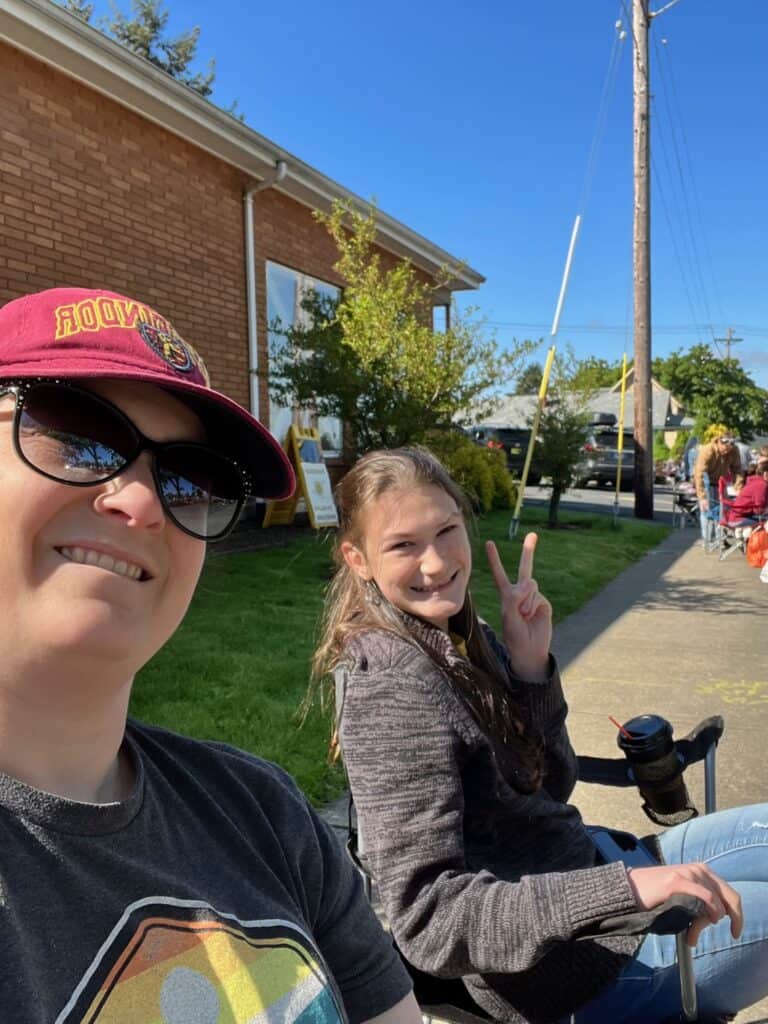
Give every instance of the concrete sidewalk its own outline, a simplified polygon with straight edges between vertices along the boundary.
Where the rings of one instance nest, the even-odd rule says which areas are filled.
[[[698,530],[675,530],[659,547],[620,575],[597,596],[556,627],[554,646],[560,663],[569,707],[569,732],[577,752],[616,757],[616,729],[608,720],[609,713],[621,722],[643,712],[656,712],[671,720],[679,737],[708,715],[721,714],[725,720],[725,732],[717,753],[718,808],[768,801],[768,768],[766,764],[766,728],[768,724],[768,640],[765,617],[768,604],[768,585],[760,583],[759,574],[736,552],[722,562],[697,545]],[[579,784],[571,798],[588,822],[607,823],[642,834],[654,831],[633,791]],[[696,765],[686,775],[695,804],[703,809],[703,774]],[[737,1016],[739,1024],[768,1020],[768,998]]]
[[[725,717],[726,730],[718,752],[718,806],[725,807],[768,800],[765,729],[768,724],[768,641],[765,624],[768,587],[737,552],[720,562],[696,544],[696,530],[674,530],[666,540],[609,584],[597,596],[556,627],[554,645],[561,669],[570,710],[568,722],[573,743],[578,752],[616,756],[616,728],[608,721],[608,714],[622,721],[642,712],[661,713],[674,724],[676,735],[682,735],[703,718],[715,713]],[[630,797],[632,792],[580,785],[573,797],[587,819],[638,829],[650,824]],[[690,788],[697,796],[702,790],[696,767],[690,773]]]
[[[698,546],[698,530],[674,530],[663,543],[615,579],[593,599],[556,627],[554,643],[569,704],[569,730],[576,751],[601,756],[617,756],[616,729],[607,719],[610,714],[621,722],[643,712],[658,713],[671,720],[679,737],[708,715],[721,714],[725,719],[725,733],[718,752],[718,806],[722,808],[768,800],[768,770],[766,760],[768,717],[768,641],[765,621],[768,587],[737,552],[721,562]],[[587,822],[609,824],[645,835],[655,829],[644,815],[636,790],[590,786],[579,783],[572,797]],[[703,808],[703,775],[696,765],[688,774],[688,787],[697,805]],[[768,999],[738,1016],[739,1024],[768,1019]],[[335,824],[346,823],[346,803],[339,802],[328,811]]]

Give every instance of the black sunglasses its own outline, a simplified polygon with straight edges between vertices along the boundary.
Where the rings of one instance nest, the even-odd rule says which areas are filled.
[[[190,442],[156,442],[145,436],[118,407],[93,392],[65,381],[41,380],[0,382],[0,394],[13,393],[16,398],[13,429],[14,446],[19,457],[31,468],[45,477],[73,486],[85,487],[108,482],[123,472],[146,450],[152,454],[152,473],[158,496],[169,519],[184,532],[198,539],[213,541],[223,538],[235,525],[249,491],[248,478],[235,461],[205,444]]]

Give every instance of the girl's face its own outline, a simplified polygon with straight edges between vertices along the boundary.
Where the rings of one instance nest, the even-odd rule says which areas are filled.
[[[463,606],[471,572],[471,552],[462,512],[449,494],[437,485],[424,485],[411,490],[395,490],[387,492],[360,512],[361,541],[358,546],[349,541],[342,543],[341,550],[346,562],[362,579],[375,581],[382,593],[393,605],[447,632],[449,618],[459,612]]]

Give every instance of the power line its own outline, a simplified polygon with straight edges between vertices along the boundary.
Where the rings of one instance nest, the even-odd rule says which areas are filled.
[[[601,95],[596,122],[586,168],[584,180],[578,206],[578,213],[584,214],[588,205],[592,184],[595,174],[598,155],[605,132],[609,107],[615,88],[618,70],[623,49],[622,44],[625,33],[620,30],[621,24],[620,20],[615,23],[615,29],[609,61]]]
[[[675,159],[679,182],[679,190],[682,197],[682,203],[675,203],[676,208],[681,210],[684,229],[682,235],[686,245],[690,247],[691,261],[691,272],[693,283],[703,307],[704,320],[714,341],[714,332],[704,276],[702,272],[696,233],[688,195],[688,190],[678,144],[676,126],[672,114],[671,102],[669,98],[664,67],[658,43],[654,36],[654,44],[662,85],[662,94],[670,129],[671,142]],[[668,167],[670,182],[674,180],[667,153],[661,118],[658,118],[659,134],[663,154]],[[683,119],[681,115],[678,120],[683,124]],[[654,97],[654,110],[656,105]]]
[[[684,119],[679,115],[680,130],[683,146],[683,150],[688,168],[688,176],[691,186],[694,210],[701,226],[700,236],[701,238],[720,318],[724,322],[726,318],[723,308],[717,280],[715,273],[704,220],[701,213],[701,203],[686,133]],[[679,111],[680,107],[677,91],[674,70],[674,63],[670,56],[665,57],[671,87],[670,92],[673,107]],[[670,55],[669,47],[664,46],[664,53]]]
[[[600,333],[623,333],[626,329],[626,324],[564,324],[562,329]],[[502,321],[483,319],[466,321],[473,324],[500,327],[507,327],[523,329],[541,329],[548,328],[550,324],[535,322],[509,321]],[[695,324],[659,324],[654,322],[654,329],[667,334],[671,333],[686,334],[694,333],[701,334],[701,327]],[[768,326],[750,326],[735,324],[732,329],[743,331],[751,335],[768,337]]]
[[[669,230],[670,238],[691,314],[695,329],[698,334],[709,333],[712,337],[714,333],[711,329],[707,332],[703,329],[698,320],[688,281],[687,274],[683,262],[672,222],[660,176],[657,170],[656,162],[652,158],[651,163],[653,173],[665,218]],[[654,325],[656,330],[659,328]]]

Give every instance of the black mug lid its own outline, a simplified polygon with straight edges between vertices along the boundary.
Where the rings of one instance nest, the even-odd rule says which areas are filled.
[[[671,738],[673,731],[671,724],[661,716],[653,714],[644,714],[633,718],[624,723],[617,737],[618,746],[623,750],[641,751],[656,746],[660,740]],[[625,735],[627,731],[631,736]]]

